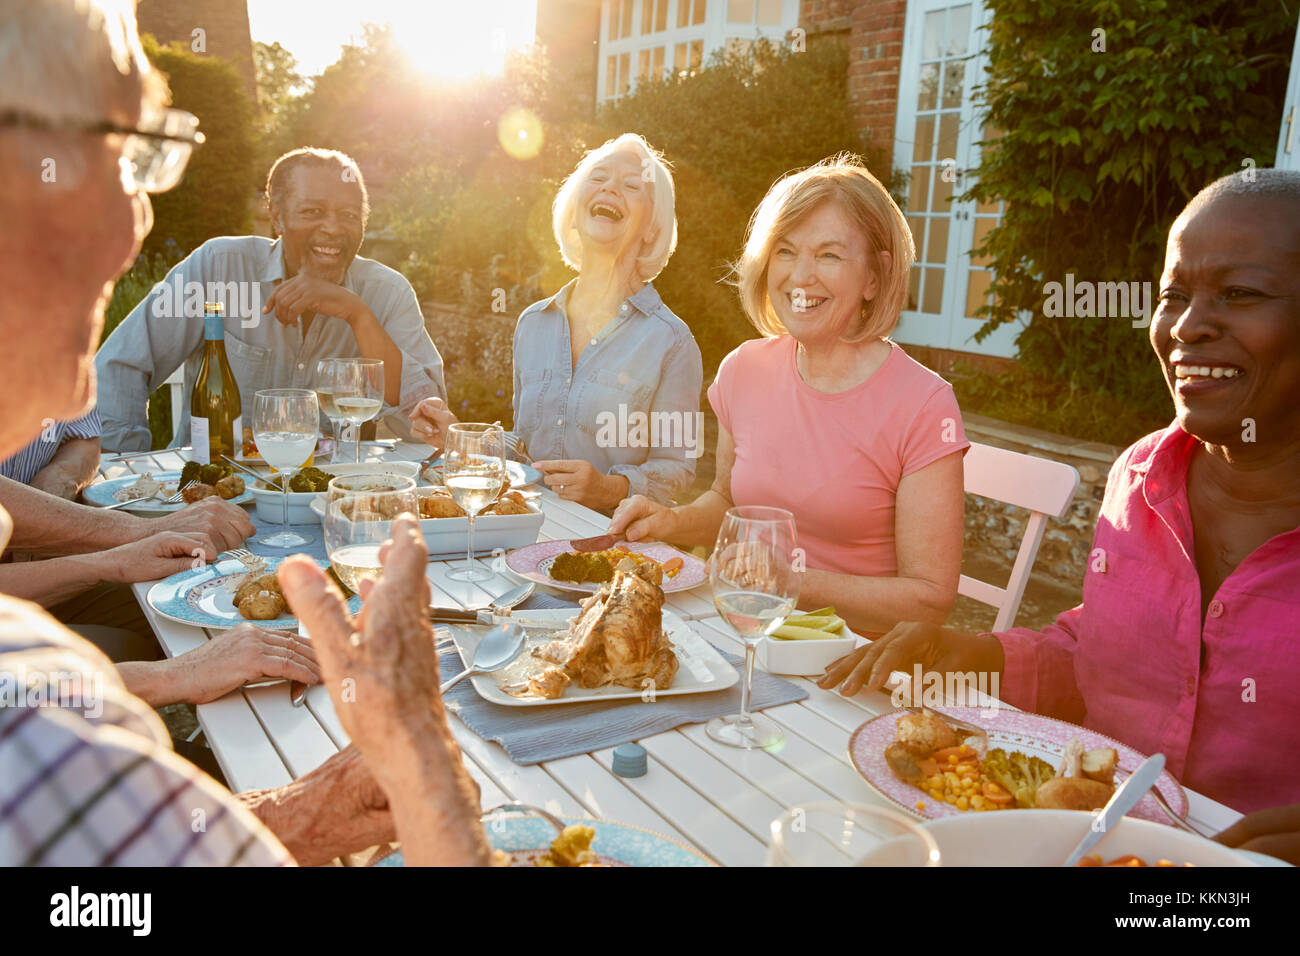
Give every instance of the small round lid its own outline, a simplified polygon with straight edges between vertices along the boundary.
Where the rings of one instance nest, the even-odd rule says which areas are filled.
[[[647,774],[647,754],[644,748],[634,743],[628,743],[619,746],[614,750],[612,770],[615,774],[624,777],[637,777]]]

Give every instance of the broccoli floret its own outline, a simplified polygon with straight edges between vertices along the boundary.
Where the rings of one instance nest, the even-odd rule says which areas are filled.
[[[182,485],[187,484],[192,481],[199,481],[202,465],[196,461],[189,461],[183,466],[180,477],[180,481]]]

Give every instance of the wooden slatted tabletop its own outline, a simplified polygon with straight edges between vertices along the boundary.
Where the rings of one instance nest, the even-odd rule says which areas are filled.
[[[885,801],[855,772],[846,750],[850,732],[866,720],[890,709],[885,693],[861,693],[852,699],[818,688],[810,679],[790,678],[809,691],[808,699],[762,711],[781,726],[786,744],[775,752],[735,750],[713,742],[698,723],[639,740],[649,753],[649,773],[629,780],[612,774],[613,748],[525,767],[516,765],[498,744],[482,740],[453,715],[449,719],[471,775],[480,786],[484,808],[508,802],[529,803],[562,815],[605,819],[639,826],[688,843],[723,865],[758,865],[764,860],[770,822],[793,804],[831,800],[885,805]],[[285,684],[241,690],[196,708],[200,724],[233,790],[279,786],[317,766],[348,743],[324,687],[311,687],[305,708],[292,708]],[[741,643],[717,615],[705,587],[669,596],[664,605],[688,622],[688,626],[722,650],[743,654]],[[607,518],[544,490],[542,540],[584,537],[603,533]],[[452,581],[446,575],[452,562],[433,561],[428,572],[437,605],[478,605],[518,583],[500,573],[476,586]],[[147,605],[150,582],[132,586],[169,657],[184,653],[212,637],[212,632],[161,618]],[[106,456],[100,471],[105,479],[133,473],[179,469],[183,460],[177,452],[164,452],[119,463]],[[1210,832],[1224,828],[1241,815],[1221,804],[1188,790],[1191,822]],[[384,459],[419,460],[428,453],[423,445],[400,443],[383,454]]]

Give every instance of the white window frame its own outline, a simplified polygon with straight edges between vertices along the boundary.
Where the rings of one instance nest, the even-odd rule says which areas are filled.
[[[596,101],[600,104],[617,101],[620,95],[606,96],[607,62],[610,56],[629,55],[629,69],[633,75],[628,92],[635,90],[638,59],[641,51],[664,47],[664,76],[670,75],[673,68],[674,52],[679,43],[703,42],[701,64],[706,63],[714,51],[725,47],[729,39],[768,39],[779,44],[784,42],[788,33],[797,26],[800,0],[782,0],[782,20],[779,26],[758,27],[754,24],[731,24],[727,22],[727,0],[707,0],[704,23],[680,27],[676,26],[679,7],[682,3],[691,4],[694,0],[669,0],[666,29],[649,35],[639,33],[645,4],[655,0],[635,0],[632,14],[633,32],[626,38],[608,40],[611,5],[622,0],[603,0],[600,17]]]

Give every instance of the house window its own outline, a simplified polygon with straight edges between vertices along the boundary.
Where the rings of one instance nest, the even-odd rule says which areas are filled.
[[[619,34],[620,38],[625,38],[631,35],[633,24],[633,10],[634,0],[622,0],[621,30]]]
[[[668,0],[642,0],[642,19],[641,34],[646,35],[665,30],[667,23]]]
[[[782,18],[782,0],[728,0],[728,23],[739,24],[756,24],[760,26],[779,26]]]
[[[706,5],[706,0],[678,0],[678,8],[677,24],[678,28],[695,25],[699,25],[705,23]]]
[[[664,70],[665,48],[661,46],[654,49],[652,53],[652,67],[651,65],[652,76],[658,79],[662,79],[664,75]]]
[[[701,69],[703,57],[703,40],[698,40],[688,43],[679,43],[675,45],[673,71],[675,75],[693,75]]]

